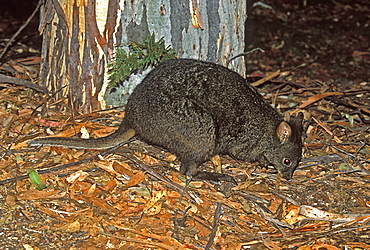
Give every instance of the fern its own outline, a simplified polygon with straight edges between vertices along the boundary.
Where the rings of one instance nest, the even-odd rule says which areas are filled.
[[[116,86],[119,82],[123,81],[127,77],[133,72],[140,69],[144,70],[151,66],[155,66],[161,62],[167,60],[172,59],[176,57],[174,49],[172,49],[171,46],[165,46],[164,36],[157,41],[155,41],[155,37],[154,33],[147,35],[143,43],[133,43],[129,44],[129,52],[125,51],[122,47],[116,47],[115,61],[112,64],[108,65],[109,81],[109,86]]]

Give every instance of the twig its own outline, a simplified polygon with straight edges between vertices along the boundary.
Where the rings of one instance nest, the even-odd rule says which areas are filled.
[[[350,101],[347,101],[342,98],[340,98],[337,96],[329,96],[324,98],[330,101],[335,103],[336,104],[342,105],[349,108],[361,111],[361,113],[363,113],[368,116],[370,116],[370,109],[362,106],[358,105],[357,104]],[[369,123],[368,120],[367,123]],[[367,91],[369,91],[368,89]]]
[[[102,235],[112,238],[119,239],[120,241],[124,241],[128,242],[135,243],[139,244],[140,246],[151,247],[158,247],[158,248],[171,250],[173,249],[175,249],[167,244],[158,242],[153,242],[152,240],[148,239],[141,239],[130,237],[119,237],[115,235],[106,233],[99,233]]]
[[[219,203],[218,201],[214,216],[213,228],[208,240],[207,244],[205,248],[205,250],[209,250],[213,244],[214,240],[215,237],[218,230],[219,220],[222,214],[222,203]]]
[[[10,39],[4,48],[0,55],[0,59],[2,58],[14,40],[20,33],[30,22],[37,12],[42,4],[43,4],[43,0],[39,0],[38,4],[35,9],[31,15],[26,21],[18,30]]]
[[[88,162],[92,161],[93,159],[97,159],[98,157],[98,155],[96,155],[96,156],[81,160],[80,160],[76,162],[65,164],[51,168],[46,169],[42,170],[37,170],[38,174],[42,174],[49,173],[61,170],[74,166]],[[2,181],[0,181],[0,185],[2,185],[20,180],[26,179],[30,177],[28,175],[24,175],[22,176],[18,176],[13,178],[9,178]]]
[[[30,88],[45,94],[48,94],[48,90],[44,87],[38,85],[22,79],[20,79],[13,77],[0,74],[0,82],[4,82],[9,83],[26,87]]]
[[[190,190],[189,190],[182,186],[173,182],[167,178],[156,172],[151,168],[149,166],[142,163],[140,163],[135,159],[131,158],[127,158],[131,161],[138,167],[143,169],[148,173],[159,180],[165,182],[166,184],[167,185],[174,190],[178,191],[177,192],[186,194],[186,196],[191,198],[195,200],[197,202],[199,202],[199,199],[195,193]],[[116,151],[109,151],[112,153],[117,154],[123,156],[123,155]]]
[[[258,51],[262,52],[266,52],[264,50],[258,47],[259,48],[255,48],[247,52],[241,53],[231,58],[226,61],[226,67],[228,67],[228,66],[232,60],[236,59],[236,58],[250,54],[258,50]]]
[[[318,120],[313,117],[312,117],[315,122],[326,131],[329,135],[334,136],[335,141],[339,143],[343,143],[342,142],[338,137],[334,135],[334,133],[327,128],[322,122]]]
[[[283,222],[266,213],[261,205],[262,204],[255,203],[254,201],[256,211],[260,214],[259,215],[266,220],[271,223],[275,226],[277,227],[278,226],[287,228],[291,229],[294,227],[289,224],[285,222]]]
[[[356,165],[357,164],[359,166],[361,170],[367,174],[370,174],[370,171],[365,168],[358,160],[357,156],[353,154],[347,152],[337,147],[332,145],[333,148],[340,152],[344,154],[348,157],[353,159]],[[360,158],[360,160],[365,160],[361,158]]]

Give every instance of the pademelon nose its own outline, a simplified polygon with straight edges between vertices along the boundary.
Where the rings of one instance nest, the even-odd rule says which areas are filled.
[[[288,180],[292,179],[294,171],[295,170],[288,169],[290,170],[285,171],[279,174],[285,179]]]

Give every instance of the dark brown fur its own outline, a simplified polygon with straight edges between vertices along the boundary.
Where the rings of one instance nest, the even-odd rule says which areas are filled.
[[[301,158],[302,146],[301,136],[303,131],[301,115],[288,121],[284,121],[283,117],[269,104],[265,101],[261,95],[238,74],[222,66],[212,63],[188,59],[174,59],[162,63],[149,73],[143,81],[138,85],[129,99],[126,109],[126,113],[119,130],[106,137],[90,140],[67,138],[41,138],[29,142],[30,146],[43,145],[60,146],[78,148],[94,148],[99,149],[110,148],[126,141],[135,134],[142,140],[148,143],[161,146],[176,154],[181,163],[180,172],[189,176],[195,175],[200,165],[205,161],[218,154],[229,154],[240,160],[258,161],[263,165],[273,164],[284,178],[290,179]]]

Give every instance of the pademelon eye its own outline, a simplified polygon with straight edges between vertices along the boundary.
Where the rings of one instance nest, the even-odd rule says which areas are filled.
[[[290,166],[291,164],[291,160],[288,158],[284,158],[283,160],[283,164],[286,166]]]

